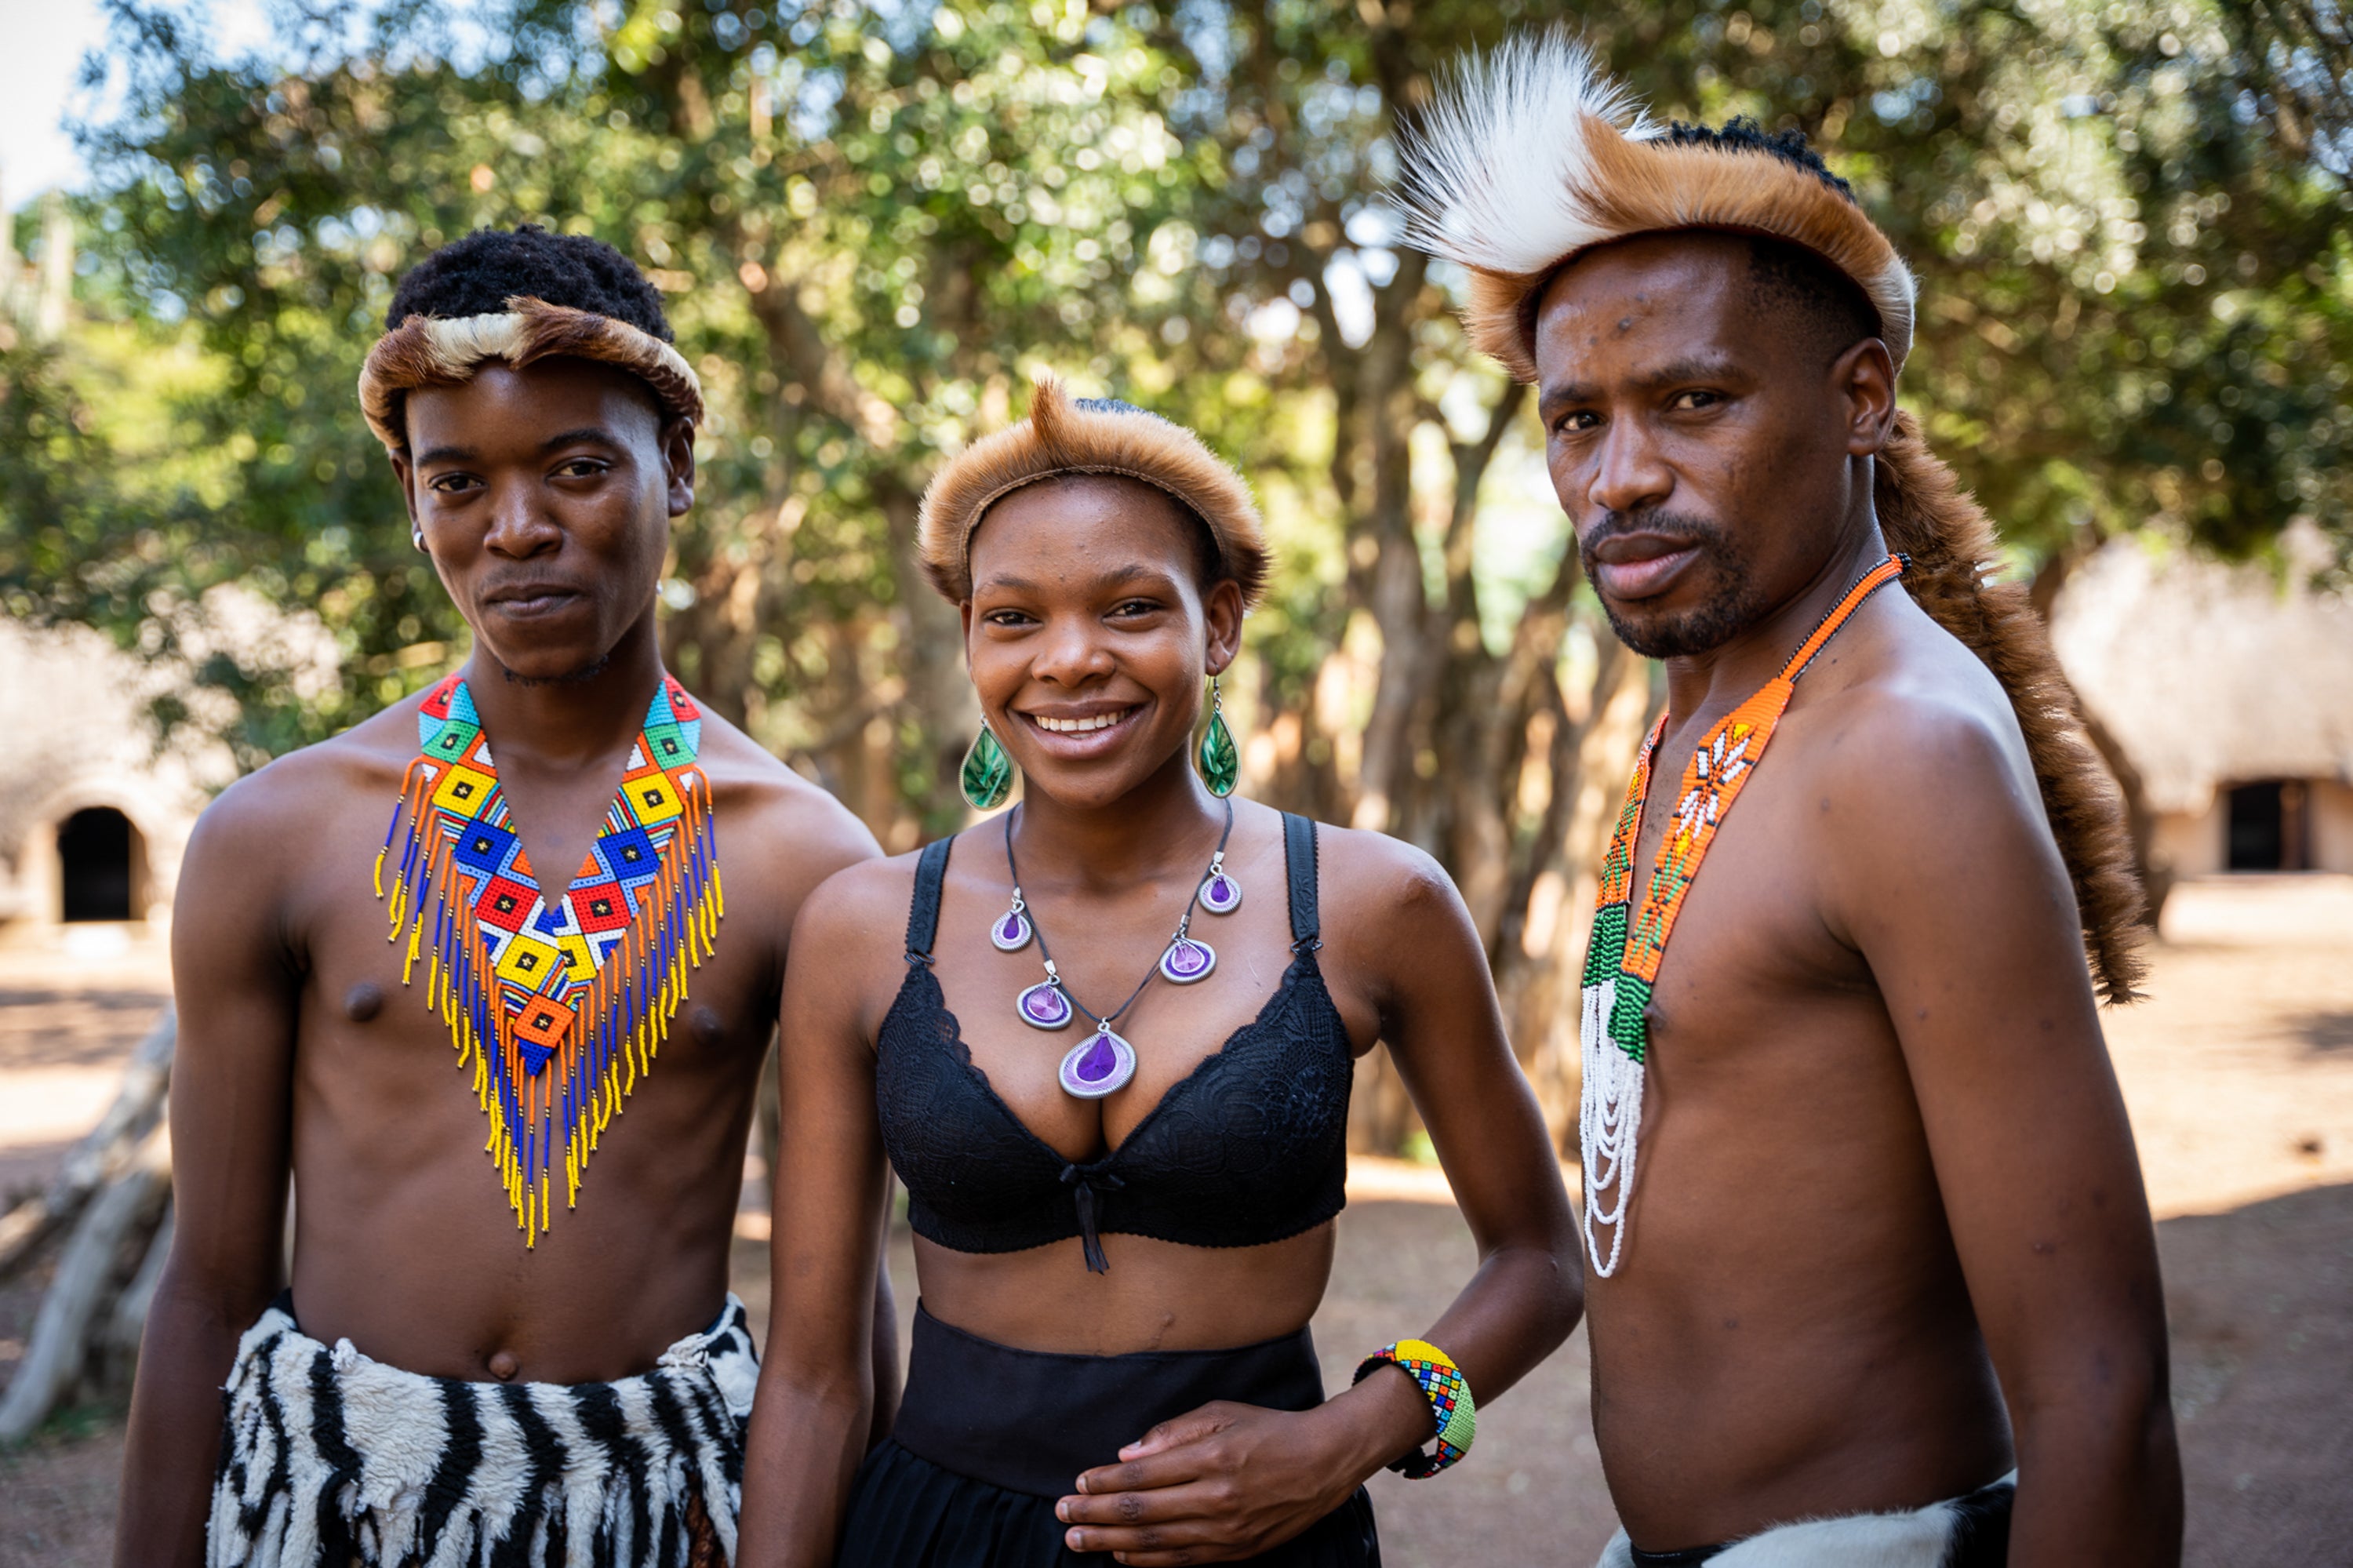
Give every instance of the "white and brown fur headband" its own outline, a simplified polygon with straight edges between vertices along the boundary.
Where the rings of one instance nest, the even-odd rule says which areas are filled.
[[[402,404],[406,392],[423,387],[459,386],[471,379],[483,364],[496,360],[519,369],[547,356],[569,356],[610,364],[641,378],[654,393],[666,416],[701,423],[704,410],[699,379],[677,348],[628,323],[587,311],[518,295],[507,300],[507,313],[444,319],[412,314],[376,343],[367,356],[357,386],[362,408],[371,429],[390,453],[408,450]]]
[[[1711,228],[1792,241],[1821,257],[1860,286],[1879,316],[1881,336],[1899,369],[1912,346],[1915,282],[1888,239],[1834,178],[1757,146],[1730,143],[1652,122],[1625,87],[1604,75],[1588,50],[1559,31],[1522,35],[1456,69],[1420,124],[1405,136],[1404,199],[1409,237],[1422,249],[1460,264],[1471,274],[1464,325],[1472,344],[1525,381],[1535,381],[1533,305],[1562,265],[1593,247],[1647,233]]]
[[[970,540],[990,505],[1018,489],[1063,474],[1113,475],[1134,480],[1166,493],[1206,524],[1217,550],[1219,574],[1239,583],[1247,607],[1256,602],[1266,582],[1268,554],[1263,523],[1246,481],[1190,430],[1140,408],[1071,399],[1054,378],[1039,378],[1026,419],[976,442],[944,464],[923,493],[918,527],[920,563],[935,588],[954,603],[971,599]]]

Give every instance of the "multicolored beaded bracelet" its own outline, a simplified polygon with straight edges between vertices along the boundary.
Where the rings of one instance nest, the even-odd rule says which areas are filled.
[[[1461,1459],[1475,1436],[1475,1404],[1466,1379],[1452,1359],[1438,1346],[1420,1340],[1399,1340],[1364,1359],[1352,1380],[1358,1383],[1382,1364],[1394,1364],[1412,1376],[1430,1405],[1437,1424],[1435,1453],[1416,1450],[1388,1467],[1410,1478],[1428,1478]]]

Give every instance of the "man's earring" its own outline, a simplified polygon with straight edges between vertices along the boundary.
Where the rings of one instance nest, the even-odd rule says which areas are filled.
[[[1009,795],[1015,771],[1012,760],[984,718],[980,729],[965,756],[960,771],[962,795],[975,810],[987,810],[1003,804]]]
[[[1221,798],[1230,795],[1239,781],[1239,755],[1233,736],[1223,716],[1218,677],[1210,676],[1212,709],[1209,724],[1197,751],[1197,763],[1202,778],[1212,793]]]

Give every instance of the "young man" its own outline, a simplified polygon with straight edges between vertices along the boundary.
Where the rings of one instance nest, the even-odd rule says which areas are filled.
[[[2113,1001],[2130,994],[2135,896],[2112,804],[2073,727],[2073,702],[2018,587],[1991,584],[1993,535],[1894,399],[1913,320],[1913,281],[1890,246],[1798,136],[1651,125],[1558,38],[1514,46],[1454,85],[1416,150],[1413,201],[1421,240],[1470,270],[1472,337],[1538,388],[1550,470],[1600,602],[1630,647],[1666,661],[1669,705],[1631,785],[1603,880],[1585,999],[1584,1164],[1596,1435],[1624,1527],[1604,1563],[1759,1565],[2153,1564],[2178,1561],[2180,1504],[2158,1264],[2132,1139],[2104,1050],[2084,952]]]
[[[608,246],[532,228],[479,232],[431,256],[403,281],[360,383],[363,406],[401,482],[416,539],[475,634],[459,673],[332,741],[283,758],[229,789],[205,816],[189,848],[173,931],[180,1033],[172,1105],[178,1231],[143,1340],[116,1559],[120,1564],[705,1563],[733,1556],[743,1429],[757,1368],[742,1306],[726,1290],[729,1245],[757,1073],[775,1025],[789,925],[808,889],[877,846],[848,811],[697,704],[662,670],[653,608],[671,521],[692,505],[699,389],[645,278]],[[283,1265],[290,1171],[295,1192],[290,1291]]]

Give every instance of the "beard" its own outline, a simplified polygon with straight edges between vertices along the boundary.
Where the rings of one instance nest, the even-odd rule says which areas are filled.
[[[1609,540],[1624,533],[1659,533],[1688,543],[1701,553],[1691,577],[1703,596],[1697,605],[1677,612],[1651,611],[1648,599],[1622,607],[1596,591],[1614,632],[1628,648],[1643,656],[1662,659],[1702,653],[1720,646],[1759,620],[1763,608],[1746,556],[1715,524],[1696,516],[1648,509],[1607,514],[1598,526],[1578,541],[1580,559],[1588,581],[1599,584],[1595,549]]]
[[[561,687],[585,684],[594,681],[609,668],[613,656],[608,652],[587,664],[569,673],[550,676],[531,676],[521,674],[501,663],[499,667],[507,683],[522,687]],[[495,653],[491,655],[496,662]]]

